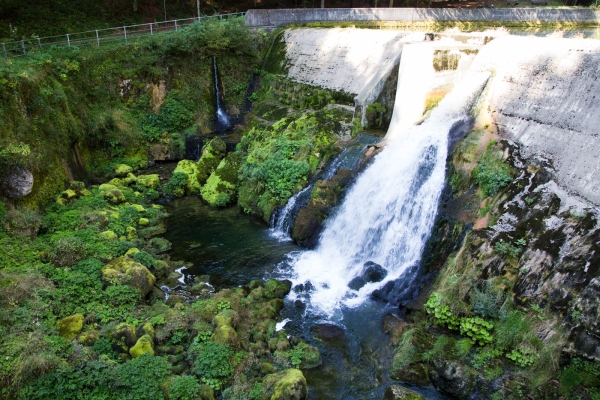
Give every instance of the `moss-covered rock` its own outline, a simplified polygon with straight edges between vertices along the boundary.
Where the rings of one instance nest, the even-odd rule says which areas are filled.
[[[189,195],[190,194],[199,194],[201,185],[198,178],[199,171],[198,164],[193,161],[189,160],[181,160],[173,172],[173,174],[179,173],[183,173],[187,174],[187,182],[185,188],[185,193]]]
[[[404,387],[399,385],[392,385],[387,388],[384,394],[383,400],[426,400],[422,395],[415,391]]]
[[[220,344],[228,344],[234,347],[238,347],[240,344],[240,340],[238,335],[234,328],[235,322],[239,317],[236,311],[230,310],[226,310],[221,312],[214,317],[214,322],[217,326],[210,339]]]
[[[124,185],[126,185],[128,186],[132,184],[137,182],[137,177],[132,173],[128,173],[126,177],[122,180]]]
[[[264,396],[272,400],[301,400],[307,398],[307,385],[305,377],[299,369],[288,369],[278,373],[268,375],[263,378],[262,388]]]
[[[274,279],[270,279],[265,283],[264,290],[264,295],[266,299],[271,299],[280,298],[280,299],[284,297],[290,292],[291,288],[291,282],[286,280],[280,281]]]
[[[152,324],[150,323],[145,323],[138,328],[138,335],[143,336],[143,335],[147,335],[154,339],[155,335],[155,330]]]
[[[136,239],[137,239],[137,232],[136,228],[129,226],[127,226],[126,229],[126,237],[128,241],[132,241]]]
[[[83,332],[77,337],[77,341],[83,345],[88,346],[93,346],[96,341],[100,338],[100,332],[96,330],[91,330],[89,331]]]
[[[235,153],[229,153],[219,164],[216,170],[210,176],[201,190],[202,198],[212,206],[225,206],[233,202],[235,198],[238,181],[238,171],[241,165],[241,157]]]
[[[110,262],[101,269],[103,280],[107,285],[113,285],[118,284],[125,285],[129,285],[140,290],[143,296],[146,296],[152,289],[156,279],[148,269],[143,265],[132,260],[126,256],[122,256]]]
[[[106,200],[112,204],[116,205],[121,204],[126,202],[126,199],[122,191],[118,189],[112,189],[114,190],[104,191],[104,197]]]
[[[210,141],[203,147],[201,156],[197,164],[198,172],[198,182],[200,185],[204,185],[212,173],[216,170],[226,153],[226,145],[220,138],[216,137]]]
[[[84,323],[84,317],[82,313],[77,313],[65,318],[58,320],[56,324],[59,330],[59,334],[67,340],[71,340],[76,337],[78,333],[82,330]]]
[[[148,175],[139,175],[137,178],[137,184],[142,185],[148,188],[153,189],[157,189],[160,185],[160,178],[158,174],[150,174]]]
[[[301,342],[294,348],[302,351],[301,361],[300,368],[303,369],[309,369],[314,368],[318,366],[322,363],[319,350],[315,347],[303,342]]]
[[[111,230],[107,230],[107,231],[102,232],[99,234],[102,239],[107,240],[115,240],[118,238],[116,234],[112,231]]]
[[[145,226],[149,224],[149,220],[146,218],[142,217],[138,220],[138,224],[142,226]]]
[[[148,335],[144,335],[138,339],[136,343],[129,351],[132,358],[136,358],[148,353],[154,356],[153,342],[152,338]]]
[[[125,254],[125,256],[133,256],[135,254],[139,253],[140,251],[139,249],[134,247],[135,248],[130,248]]]
[[[124,164],[118,164],[115,168],[114,172],[116,176],[123,177],[124,177],[133,172],[133,168],[131,166]]]
[[[133,325],[125,323],[121,323],[116,326],[114,331],[112,334],[113,339],[124,344],[128,348],[132,347],[136,343],[138,338],[135,327]]]

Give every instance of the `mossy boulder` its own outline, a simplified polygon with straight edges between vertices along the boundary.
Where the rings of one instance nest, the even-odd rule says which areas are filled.
[[[131,347],[137,342],[138,338],[135,327],[133,325],[125,323],[121,323],[116,326],[112,336],[116,341],[124,343],[127,348]]]
[[[153,341],[151,335],[144,335],[139,338],[134,346],[129,350],[129,354],[134,358],[136,358],[148,353],[154,356]]]
[[[154,326],[150,323],[145,323],[138,328],[137,332],[139,336],[147,335],[154,339],[155,335],[155,331]]]
[[[235,322],[239,317],[236,311],[230,310],[226,310],[221,312],[214,317],[214,322],[217,326],[212,335],[211,340],[220,344],[228,344],[234,347],[238,347],[240,344],[240,340],[238,335],[234,328]]]
[[[201,190],[202,198],[212,206],[225,206],[231,204],[235,199],[238,181],[238,171],[241,165],[241,157],[235,153],[229,153],[219,164],[216,170],[210,176]]]
[[[302,352],[300,368],[305,369],[309,369],[314,368],[318,366],[322,363],[319,350],[315,347],[301,341],[296,347],[297,350],[301,350]]]
[[[126,199],[122,191],[118,189],[112,189],[114,190],[106,191],[104,193],[104,198],[110,203],[116,205],[126,202]]]
[[[404,387],[399,385],[392,385],[387,388],[383,396],[383,400],[426,400],[422,395],[415,391]]]
[[[149,220],[146,218],[142,217],[138,220],[138,224],[142,226],[145,226],[149,224]]]
[[[307,395],[307,385],[305,377],[299,369],[288,369],[278,373],[268,375],[264,377],[262,385],[264,397],[273,400],[299,400],[306,399]]]
[[[146,211],[144,207],[142,205],[138,204],[131,204],[131,207],[135,208],[137,212],[142,213],[144,213]]]
[[[100,337],[100,332],[96,330],[92,330],[90,331],[83,332],[77,337],[77,341],[83,345],[88,346],[93,346],[95,343]]]
[[[157,189],[160,185],[160,178],[158,174],[151,174],[147,175],[139,175],[137,178],[137,184],[144,186],[151,189]]]
[[[76,337],[78,333],[82,330],[84,323],[84,317],[82,313],[78,313],[70,316],[57,321],[56,325],[58,326],[60,336],[68,340],[71,340]]]
[[[126,234],[127,240],[132,241],[136,239],[137,239],[137,232],[136,228],[129,226],[127,226],[126,229]]]
[[[124,177],[133,172],[133,168],[131,166],[124,164],[119,164],[114,168],[115,175],[120,177]]]
[[[267,299],[283,298],[290,292],[292,283],[286,280],[280,281],[274,279],[270,279],[265,283],[264,290],[264,297]]]
[[[185,188],[185,193],[189,195],[190,194],[199,194],[201,185],[198,178],[199,170],[198,165],[194,161],[188,160],[181,160],[173,172],[173,174],[179,173],[183,173],[187,174],[187,182]]]
[[[197,164],[198,172],[198,181],[200,185],[204,185],[212,173],[215,171],[226,154],[226,145],[220,138],[216,137],[210,141],[203,147],[201,156]]]
[[[125,254],[125,256],[132,256],[140,252],[140,250],[139,249],[134,247],[135,248],[130,248]]]
[[[112,231],[111,230],[107,230],[107,231],[102,232],[99,234],[102,239],[107,240],[115,240],[118,238],[116,234]]]
[[[118,284],[125,285],[129,285],[140,290],[143,296],[145,296],[151,292],[156,279],[148,269],[143,265],[130,259],[128,256],[123,256],[113,260],[102,268],[101,270],[103,281],[108,285],[113,285]]]

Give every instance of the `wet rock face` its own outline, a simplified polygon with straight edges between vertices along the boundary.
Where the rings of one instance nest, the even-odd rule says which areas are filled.
[[[391,385],[385,392],[383,398],[385,400],[419,400],[426,399],[422,395],[415,391],[399,385]]]
[[[465,398],[472,393],[476,383],[476,376],[465,366],[458,362],[450,362],[442,361],[435,364],[435,368],[431,373],[431,380],[435,387],[442,392],[449,395],[461,398]]]
[[[0,189],[7,197],[16,198],[26,196],[32,192],[34,181],[33,173],[19,167],[16,167],[6,175],[2,181]]]
[[[335,325],[323,323],[324,324],[318,324],[313,328],[313,332],[314,336],[320,339],[325,340],[342,340],[344,336],[344,330],[341,328]]]

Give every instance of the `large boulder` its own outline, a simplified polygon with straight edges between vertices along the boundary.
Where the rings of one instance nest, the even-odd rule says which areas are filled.
[[[199,171],[198,165],[194,161],[188,160],[180,160],[172,174],[183,173],[187,174],[187,182],[185,188],[185,193],[189,195],[190,194],[198,194],[200,191],[201,184],[200,186],[198,175]]]
[[[382,281],[387,275],[387,270],[380,265],[371,261],[364,263],[362,276],[366,282],[370,283]]]
[[[233,202],[235,198],[238,182],[238,171],[241,165],[241,157],[235,153],[229,153],[219,164],[216,170],[210,176],[201,190],[202,198],[212,206],[226,206]]]
[[[60,336],[68,340],[71,340],[76,337],[78,333],[82,330],[84,323],[84,317],[82,313],[77,313],[57,321],[56,325],[58,326]]]
[[[22,197],[31,193],[34,182],[34,178],[32,173],[20,167],[16,167],[7,173],[2,181],[0,186],[5,196],[13,198]]]
[[[114,171],[115,175],[119,177],[125,177],[129,174],[133,172],[133,168],[130,166],[126,164],[119,164],[115,167]]]
[[[204,145],[201,156],[197,164],[198,170],[198,181],[200,185],[204,185],[212,173],[215,171],[226,154],[226,145],[220,138],[216,137]]]
[[[288,369],[278,373],[268,375],[264,377],[262,387],[265,398],[270,398],[270,400],[299,400],[306,399],[307,395],[307,385],[306,380],[301,371],[297,369]]]
[[[136,358],[148,353],[154,355],[153,341],[151,335],[143,335],[138,339],[136,343],[129,351],[132,358]]]
[[[143,296],[145,296],[152,291],[156,279],[148,269],[143,265],[134,261],[126,256],[122,256],[113,260],[101,269],[102,277],[105,284],[110,285],[120,284],[123,285],[129,285],[140,290]]]

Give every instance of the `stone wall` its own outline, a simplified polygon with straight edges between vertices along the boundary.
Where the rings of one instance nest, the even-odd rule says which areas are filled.
[[[314,22],[349,22],[372,21],[498,21],[529,22],[533,21],[546,22],[572,22],[586,24],[596,24],[600,22],[600,11],[589,9],[544,9],[530,8],[508,9],[443,9],[409,8],[331,8],[320,9],[288,9],[250,10],[246,13],[245,20],[247,26],[254,27],[278,27],[293,24],[304,24]]]

